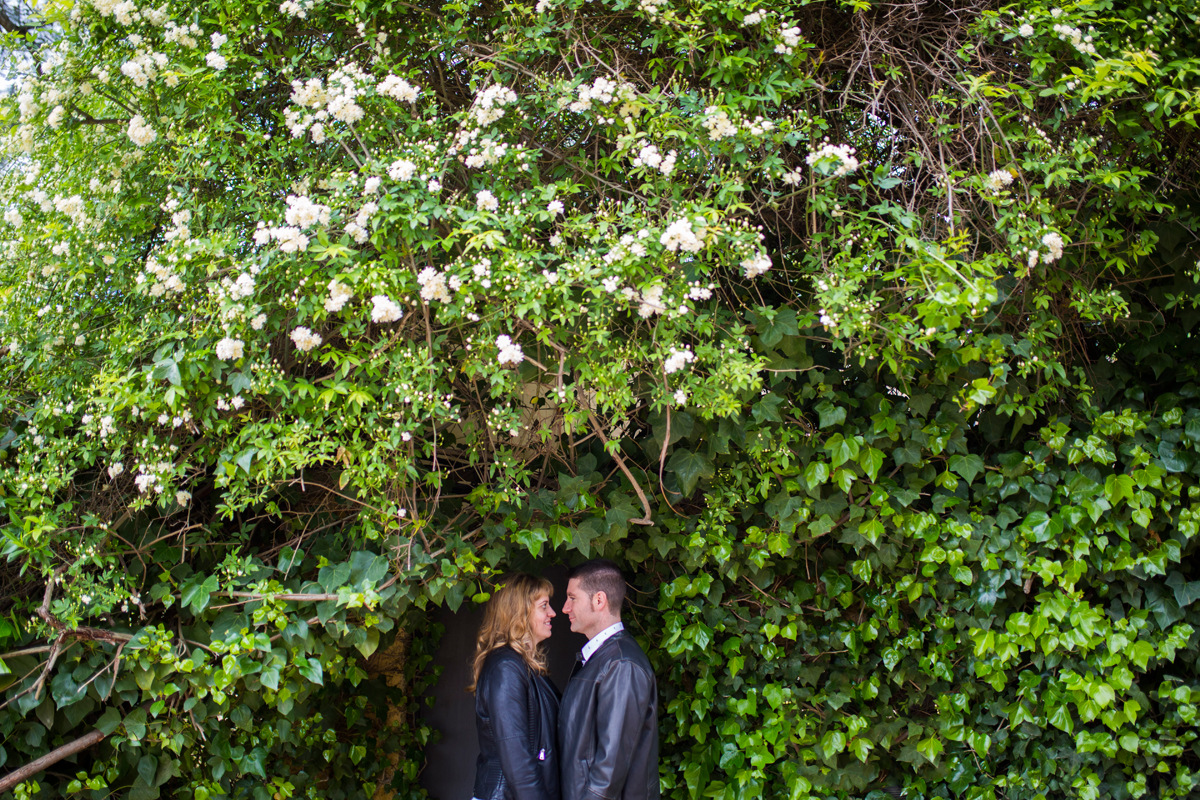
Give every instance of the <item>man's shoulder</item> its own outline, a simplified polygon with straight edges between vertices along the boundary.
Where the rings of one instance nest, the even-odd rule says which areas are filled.
[[[627,631],[621,631],[605,642],[593,657],[603,662],[607,665],[624,662],[628,662],[648,672],[652,673],[649,661],[643,650],[634,637]]]

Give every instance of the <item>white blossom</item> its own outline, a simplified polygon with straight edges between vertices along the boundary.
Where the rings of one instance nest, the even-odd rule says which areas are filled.
[[[146,123],[144,119],[141,115],[135,115],[130,121],[127,131],[127,135],[136,146],[143,147],[153,142],[157,137],[156,132],[150,127]]]
[[[751,257],[741,261],[740,265],[744,271],[745,277],[749,279],[755,278],[765,273],[771,268],[772,264],[770,257],[764,252],[760,252]]]
[[[383,324],[389,323],[399,320],[403,315],[402,309],[393,301],[388,297],[384,295],[376,295],[372,297],[373,307],[371,317],[373,322]]]
[[[830,174],[834,177],[841,177],[857,170],[860,164],[855,155],[856,149],[846,144],[838,145],[833,145],[827,142],[816,151],[810,153],[806,159],[807,164],[815,168],[823,174]],[[828,168],[832,166],[832,173]]]
[[[290,335],[297,349],[303,352],[307,352],[319,346],[323,341],[321,336],[305,326],[297,326]]]
[[[216,347],[216,355],[219,360],[236,360],[242,358],[244,351],[244,344],[241,340],[228,337],[220,339]]]
[[[523,351],[519,345],[512,341],[511,337],[507,335],[501,335],[497,337],[496,344],[499,351],[498,356],[498,363],[502,366],[516,365],[521,363],[524,359]]]
[[[695,361],[695,356],[693,351],[689,347],[679,348],[672,347],[671,353],[664,362],[663,369],[666,374],[672,374],[677,372],[684,368],[687,364]]]
[[[330,313],[335,313],[340,312],[345,305],[353,296],[353,291],[347,286],[334,279],[328,283],[329,297],[325,300],[324,305],[325,310]]]
[[[489,211],[493,212],[497,210],[499,206],[498,200],[491,191],[484,189],[476,193],[476,203],[477,209],[484,211]]]

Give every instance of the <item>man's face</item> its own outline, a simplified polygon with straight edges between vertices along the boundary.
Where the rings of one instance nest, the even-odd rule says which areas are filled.
[[[570,620],[572,632],[581,633],[591,639],[607,626],[607,616],[600,610],[595,607],[596,596],[587,594],[580,585],[578,579],[572,578],[568,584],[563,610]]]

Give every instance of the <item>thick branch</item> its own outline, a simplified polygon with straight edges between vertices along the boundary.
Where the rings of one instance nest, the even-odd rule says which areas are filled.
[[[617,448],[612,449],[610,453],[623,473],[629,481],[637,495],[643,507],[643,518],[627,520],[629,523],[641,525],[652,525],[651,508],[647,498],[640,486],[627,466],[619,451],[619,443]],[[602,427],[594,415],[589,411],[588,416],[594,430],[608,450],[609,441],[603,432]]]
[[[0,793],[7,791],[13,787],[61,760],[84,750],[102,741],[108,735],[98,730],[93,731],[69,743],[58,748],[0,779]]]

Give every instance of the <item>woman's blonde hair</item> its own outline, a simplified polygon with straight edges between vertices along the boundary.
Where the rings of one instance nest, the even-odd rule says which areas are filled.
[[[548,598],[553,595],[553,586],[548,580],[524,573],[516,573],[506,577],[486,606],[484,619],[477,636],[477,649],[473,664],[473,681],[468,691],[475,691],[486,657],[493,651],[506,645],[514,649],[533,671],[545,675],[547,671],[546,660],[532,634],[531,627],[532,613],[538,600],[544,596]]]

